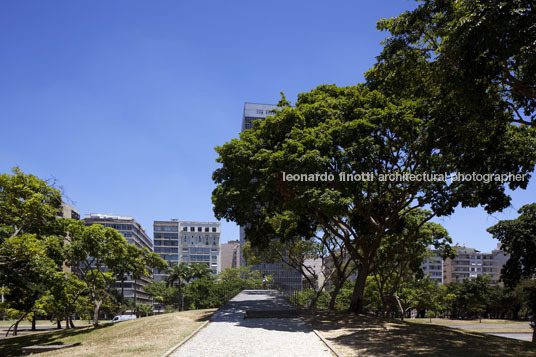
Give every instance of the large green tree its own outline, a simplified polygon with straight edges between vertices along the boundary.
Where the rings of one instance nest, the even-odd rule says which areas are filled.
[[[520,214],[517,219],[501,221],[488,229],[488,232],[501,242],[501,249],[510,255],[508,260],[503,267],[501,271],[501,278],[509,287],[514,287],[524,278],[533,278],[536,271],[536,203],[523,206],[518,212]],[[533,317],[533,321],[536,321],[533,314],[536,314],[536,293],[528,293],[528,296],[533,300],[528,303]],[[536,328],[533,334],[533,343],[536,343]]]
[[[457,205],[474,206],[481,204],[490,212],[508,207],[509,199],[501,182],[457,181],[426,179],[425,174],[449,174],[458,171],[457,160],[451,153],[443,154],[430,138],[435,127],[429,111],[429,105],[421,100],[388,96],[362,85],[339,88],[334,85],[323,85],[307,93],[299,94],[295,107],[285,106],[263,121],[255,121],[252,129],[241,133],[240,139],[235,139],[216,149],[222,166],[214,172],[213,178],[217,186],[213,193],[214,210],[217,217],[233,221],[244,227],[247,236],[254,246],[267,246],[272,239],[290,240],[302,237],[312,237],[319,227],[341,240],[355,263],[358,271],[351,307],[352,311],[361,312],[363,308],[363,293],[365,282],[382,241],[387,235],[401,232],[405,227],[405,216],[420,208],[427,207],[431,211],[421,220],[424,225],[431,217],[451,214]],[[496,141],[487,161],[482,163],[482,169],[492,173],[518,172],[527,173],[534,165],[535,140],[524,135],[523,128],[511,127],[509,132]],[[389,174],[411,174],[424,176],[408,176],[404,179]],[[358,175],[352,182],[340,174]],[[474,137],[474,141],[486,141],[490,138]],[[511,153],[507,160],[499,152]],[[367,173],[374,177],[359,176]]]
[[[117,230],[97,224],[86,226],[83,222],[70,220],[67,229],[66,262],[85,283],[94,306],[93,317],[94,326],[98,325],[100,308],[106,298],[110,296],[110,290],[117,277],[123,276],[127,268],[133,270],[129,271],[134,277],[143,275],[148,277],[152,272],[153,268],[163,269],[167,264],[155,254],[130,244],[126,240]]]
[[[0,281],[3,287],[6,306],[22,312],[21,319],[31,312],[37,300],[46,293],[47,287],[56,271],[61,270],[63,239],[61,225],[57,219],[62,203],[60,192],[48,182],[30,174],[24,174],[19,168],[13,168],[13,174],[0,174]],[[18,321],[15,327],[13,334],[17,333]]]

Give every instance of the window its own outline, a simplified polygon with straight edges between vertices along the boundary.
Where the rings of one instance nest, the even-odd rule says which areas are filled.
[[[195,232],[195,227],[190,227],[190,231],[193,232]]]
[[[263,110],[257,109],[257,114],[263,114]]]
[[[205,227],[205,232],[209,232],[209,227]]]
[[[185,226],[184,228],[183,226],[183,231],[187,231],[188,229],[189,228]]]
[[[212,232],[216,232],[216,227],[212,227]]]
[[[198,232],[202,232],[202,227],[198,227]]]

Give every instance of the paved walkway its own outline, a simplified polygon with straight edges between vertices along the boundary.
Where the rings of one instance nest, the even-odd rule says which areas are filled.
[[[334,356],[327,347],[301,319],[295,318],[249,318],[244,320],[245,310],[291,310],[295,308],[275,290],[245,290],[214,314],[210,323],[189,341],[178,349],[173,355],[178,357],[195,356],[271,356],[294,356],[315,357]]]

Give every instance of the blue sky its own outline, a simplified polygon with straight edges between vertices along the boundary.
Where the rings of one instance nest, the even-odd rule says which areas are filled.
[[[298,94],[325,83],[351,85],[363,80],[363,72],[373,65],[385,34],[376,30],[375,23],[380,17],[389,17],[416,6],[412,1],[213,1],[4,1],[0,3],[0,119],[2,134],[0,145],[0,172],[4,173],[17,166],[42,178],[55,177],[82,214],[97,212],[134,216],[152,236],[152,221],[173,218],[184,220],[214,221],[210,196],[214,186],[210,176],[216,167],[214,147],[238,136],[244,102],[276,103],[282,90],[292,102]],[[513,218],[516,209],[536,198],[535,183],[527,191],[514,193],[513,208],[490,217],[481,208],[459,210],[451,217],[439,220],[450,232],[455,241],[488,251],[497,245],[484,230],[501,219]],[[222,221],[222,241],[238,239],[238,226]]]

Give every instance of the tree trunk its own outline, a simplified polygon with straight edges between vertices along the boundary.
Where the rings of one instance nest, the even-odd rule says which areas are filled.
[[[403,322],[405,315],[405,311],[403,307],[402,306],[399,296],[396,294],[394,294],[394,296],[397,302],[401,315],[401,319]]]
[[[333,291],[332,291],[330,300],[328,308],[330,309],[328,310],[334,310],[335,308],[336,299],[342,287],[342,284],[336,284]]]
[[[99,318],[99,310],[101,305],[103,301],[101,300],[94,300],[94,305],[93,322],[93,326],[96,327],[98,326]]]
[[[358,268],[358,275],[355,283],[353,292],[350,306],[348,311],[357,314],[363,313],[363,309],[364,305],[363,298],[366,281],[367,275],[368,277],[369,269],[368,264],[363,264],[359,270]]]
[[[182,302],[182,291],[180,281],[178,285],[179,302],[179,311],[183,311]]]
[[[26,317],[28,313],[24,313],[14,324],[10,326],[5,336],[7,337],[9,334],[12,328],[13,328],[13,336],[17,336],[18,326],[21,321]]]
[[[67,313],[65,313],[65,321],[66,329],[70,329],[69,318],[69,314]]]
[[[321,293],[321,291],[317,292],[315,290],[315,292],[310,303],[309,308],[314,310],[315,308],[316,310],[316,305]]]
[[[72,329],[74,329],[76,327],[73,322],[72,316],[70,316],[69,319],[69,323]]]
[[[56,320],[57,324],[57,328],[56,326],[57,329],[62,329],[61,321],[58,317]]]
[[[133,287],[134,299],[134,306],[136,309],[137,303],[136,284],[136,279],[134,279]]]
[[[121,304],[124,304],[124,284],[125,278],[124,275],[121,281]]]
[[[32,331],[36,331],[36,312],[33,312],[32,321],[32,325],[31,329]]]

